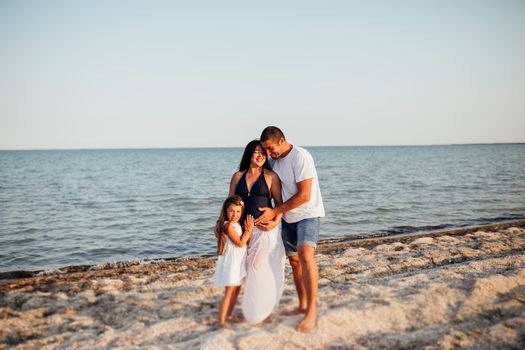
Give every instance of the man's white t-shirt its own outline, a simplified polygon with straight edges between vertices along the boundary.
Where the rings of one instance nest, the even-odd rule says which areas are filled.
[[[292,150],[284,158],[272,159],[270,161],[273,171],[277,173],[281,181],[282,200],[285,202],[298,192],[297,183],[307,179],[312,179],[312,183],[310,200],[302,205],[283,214],[284,220],[288,223],[294,223],[308,218],[325,217],[324,207],[318,181],[318,178],[313,158],[307,150],[301,147],[293,146]]]

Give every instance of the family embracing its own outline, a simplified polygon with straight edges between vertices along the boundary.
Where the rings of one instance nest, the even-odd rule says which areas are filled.
[[[272,313],[278,306],[283,291],[285,254],[289,259],[299,300],[298,307],[286,315],[305,314],[297,326],[297,331],[308,332],[315,328],[317,315],[318,270],[314,255],[320,232],[320,218],[324,216],[324,209],[314,162],[309,152],[303,148],[288,143],[282,131],[278,127],[270,126],[263,130],[259,140],[249,142],[244,151],[238,171],[232,175],[228,197],[223,204],[215,230],[218,246],[218,257],[215,275],[215,285],[225,287],[225,293],[219,308],[218,325],[224,328],[228,321],[238,321],[232,314],[242,285],[244,289],[242,300],[242,313],[247,323],[271,322]]]

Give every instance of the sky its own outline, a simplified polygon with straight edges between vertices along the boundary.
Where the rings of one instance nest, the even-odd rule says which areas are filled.
[[[525,142],[525,1],[496,0],[332,1],[156,1],[0,0],[0,149],[159,148],[182,147],[242,147],[250,140],[258,137],[266,125],[281,127],[290,143],[308,146],[398,145]]]

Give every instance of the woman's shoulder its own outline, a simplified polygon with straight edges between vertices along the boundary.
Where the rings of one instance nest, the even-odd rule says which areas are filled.
[[[232,179],[240,179],[244,173],[245,172],[241,170],[236,172],[232,175]]]
[[[232,190],[233,192],[235,189],[235,185],[236,187],[242,177],[243,173],[243,171],[236,171],[232,176],[230,182],[230,194],[233,194]]]
[[[268,169],[264,169],[264,173],[265,177],[272,179],[279,179],[277,173],[272,170]]]

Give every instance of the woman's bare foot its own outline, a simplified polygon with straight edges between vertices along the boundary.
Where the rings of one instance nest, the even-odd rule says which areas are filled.
[[[271,323],[273,319],[273,315],[271,314],[262,322],[267,323]]]
[[[307,312],[306,311],[306,309],[303,309],[299,307],[296,308],[290,311],[283,312],[283,315],[288,316],[294,316],[299,314]]]
[[[299,323],[296,329],[300,332],[305,333],[312,331],[316,326],[316,316],[315,314],[313,315],[306,315]]]

